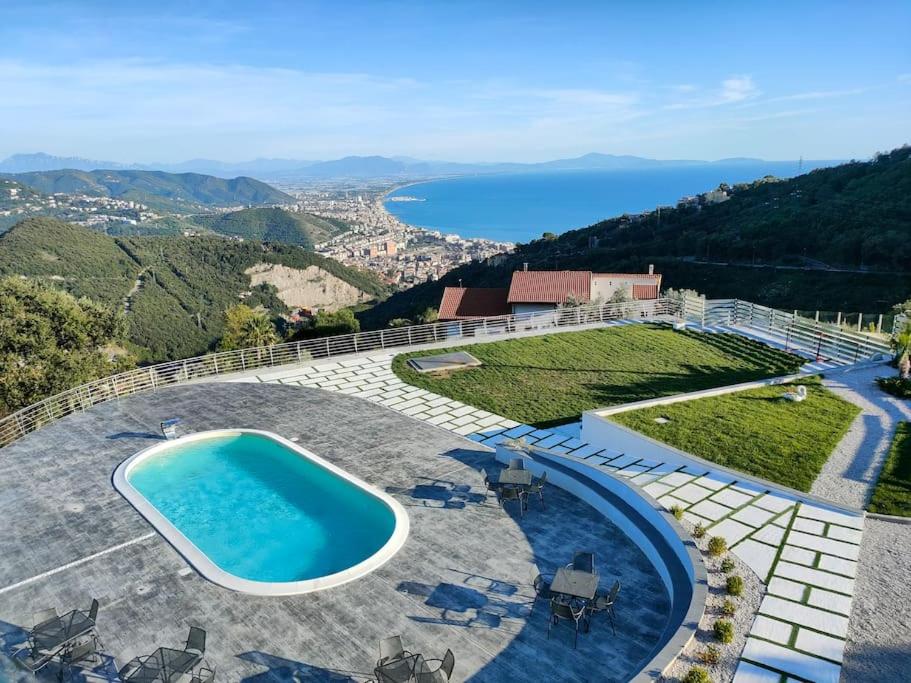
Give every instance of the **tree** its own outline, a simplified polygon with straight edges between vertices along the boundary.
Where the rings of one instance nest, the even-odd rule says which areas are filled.
[[[115,348],[126,337],[126,322],[122,314],[83,298],[78,300],[69,294],[22,278],[8,277],[0,280],[0,413],[6,414],[77,385],[135,366],[133,357]]]
[[[218,345],[221,350],[233,350],[254,347],[266,346],[277,343],[278,339],[275,327],[265,312],[258,309],[253,309],[243,304],[237,304],[225,310],[224,334]]]
[[[419,324],[427,324],[437,322],[439,317],[439,313],[437,309],[433,307],[427,307],[424,311],[417,316],[415,320]]]
[[[352,310],[346,308],[334,312],[326,311],[320,311],[313,317],[309,326],[302,327],[291,337],[291,341],[295,341],[320,337],[340,335],[355,333],[360,331],[360,323],[355,317]]]

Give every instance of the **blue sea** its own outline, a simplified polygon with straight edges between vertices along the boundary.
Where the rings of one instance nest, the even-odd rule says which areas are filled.
[[[557,233],[590,225],[606,218],[654,209],[658,205],[675,204],[679,198],[715,189],[722,181],[731,184],[751,181],[770,174],[784,179],[798,174],[798,162],[748,162],[667,167],[638,170],[561,171],[471,176],[425,182],[401,188],[388,195],[417,197],[425,201],[386,202],[386,208],[405,223],[469,237],[482,237],[501,241],[526,242],[538,238],[546,231]],[[803,162],[803,172],[838,162]]]

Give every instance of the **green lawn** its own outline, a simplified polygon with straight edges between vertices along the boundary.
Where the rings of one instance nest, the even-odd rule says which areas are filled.
[[[649,436],[710,461],[803,491],[808,491],[823,465],[861,409],[824,388],[816,377],[800,382],[808,387],[808,398],[799,404],[780,399],[785,387],[774,386],[617,414],[611,417],[615,421]],[[657,417],[670,418],[664,425],[654,421]]]
[[[887,460],[881,473],[868,508],[871,512],[908,517],[911,517],[911,423],[903,422],[898,425]]]
[[[737,335],[674,331],[667,326],[630,325],[622,327],[545,335],[458,347],[483,361],[481,367],[444,374],[420,374],[406,365],[408,358],[432,355],[427,351],[403,354],[393,360],[393,370],[405,382],[521,422],[546,427],[576,420],[585,410],[792,373],[804,362],[799,358]],[[457,350],[450,348],[431,352],[436,354]]]

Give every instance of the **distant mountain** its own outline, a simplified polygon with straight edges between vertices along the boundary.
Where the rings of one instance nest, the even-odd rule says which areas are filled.
[[[904,147],[866,162],[854,162],[813,171],[781,182],[761,180],[729,188],[730,198],[722,203],[678,207],[640,217],[621,216],[561,234],[552,240],[538,240],[518,246],[514,254],[499,260],[499,266],[473,262],[452,270],[436,282],[423,284],[395,295],[359,316],[365,328],[383,327],[393,318],[408,318],[430,306],[438,306],[444,288],[461,282],[470,287],[507,287],[512,272],[526,263],[537,269],[576,269],[606,272],[641,272],[652,263],[664,275],[663,286],[695,289],[713,298],[739,298],[786,309],[879,313],[911,297],[911,257],[906,247],[911,239],[911,147]]]
[[[242,300],[252,306],[262,305],[277,315],[287,310],[276,289],[269,285],[252,286],[249,270],[257,265],[260,276],[271,265],[283,266],[282,277],[297,278],[298,288],[323,288],[331,292],[346,288],[359,290],[359,299],[383,298],[388,290],[375,275],[349,267],[296,246],[277,244],[265,245],[256,241],[237,242],[219,237],[144,237],[114,238],[87,228],[44,217],[24,219],[0,237],[0,274],[25,276],[127,311],[129,336],[141,358],[152,360],[178,359],[206,352],[221,335],[224,309]]]
[[[193,216],[191,220],[201,226],[221,235],[235,236],[267,242],[278,242],[298,245],[310,250],[315,245],[347,231],[351,228],[343,222],[324,219],[310,214],[289,212],[278,208],[252,208],[224,214]]]
[[[746,158],[732,158],[715,161],[687,160],[660,160],[634,156],[591,153],[577,157],[536,163],[492,162],[473,163],[423,160],[405,156],[350,156],[333,160],[258,159],[240,162],[225,162],[207,159],[197,159],[176,163],[125,164],[76,158],[56,157],[41,153],[13,155],[0,163],[0,173],[16,173],[53,170],[65,168],[80,170],[110,169],[121,170],[156,170],[174,173],[200,173],[223,178],[249,176],[267,180],[326,179],[426,178],[431,177],[496,173],[534,172],[560,170],[618,170],[674,166],[755,163],[763,160]]]
[[[270,205],[294,202],[294,198],[260,181],[247,177],[240,177],[228,180],[194,173],[174,174],[159,171],[105,170],[84,171],[76,170],[56,170],[49,171],[12,174],[4,176],[46,194],[61,193],[112,197],[120,199],[137,201],[159,210],[191,212],[213,206]]]

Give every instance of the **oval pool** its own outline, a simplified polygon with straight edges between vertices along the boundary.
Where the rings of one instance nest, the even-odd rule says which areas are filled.
[[[193,434],[146,449],[121,464],[114,473],[114,485],[203,576],[226,588],[261,595],[286,595],[303,593],[339,585],[369,573],[391,558],[404,543],[408,533],[408,517],[403,507],[394,499],[303,448],[275,434],[254,430],[219,430]]]

